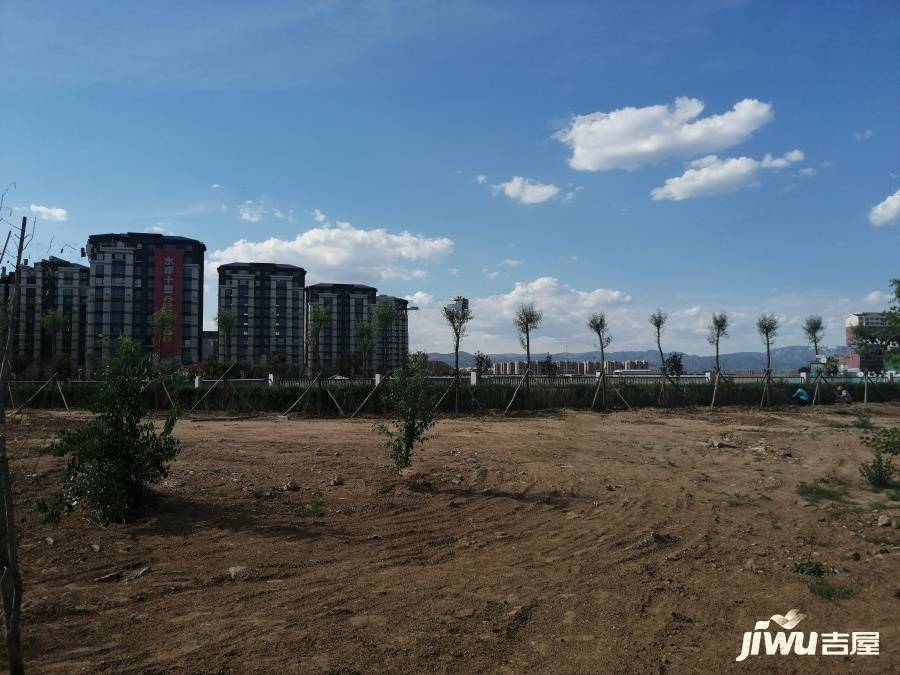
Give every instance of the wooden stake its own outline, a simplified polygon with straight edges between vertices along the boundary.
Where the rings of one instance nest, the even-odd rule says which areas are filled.
[[[201,397],[187,413],[191,413],[206,397],[225,377],[236,364],[237,363],[232,363],[226,371],[222,375]]]
[[[354,412],[350,415],[350,419],[354,418],[364,406],[375,392],[381,385],[385,381],[383,379],[377,383]]]
[[[321,373],[318,373],[313,380],[301,394],[299,398],[293,403],[283,415],[286,416],[302,401],[305,396],[310,390],[318,381],[320,377]]]
[[[504,416],[507,414],[514,401],[519,390],[522,384],[528,376],[530,368],[526,368],[525,374],[524,374],[516,388],[513,395],[504,412]]]

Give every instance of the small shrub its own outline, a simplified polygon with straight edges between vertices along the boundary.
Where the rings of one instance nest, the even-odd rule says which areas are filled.
[[[872,462],[864,462],[859,465],[859,470],[864,479],[875,488],[890,488],[893,484],[893,475],[895,470],[890,457],[886,457],[882,452],[876,451]]]
[[[820,562],[806,559],[794,563],[792,570],[801,575],[819,577],[824,576],[826,570],[824,565]]]
[[[900,454],[900,427],[876,429],[870,434],[862,437],[862,443],[870,447],[877,453],[896,455]]]
[[[389,438],[383,445],[390,449],[394,465],[397,469],[408,467],[411,462],[411,453],[414,446],[425,442],[427,431],[435,425],[433,403],[426,387],[427,358],[424,353],[419,352],[410,356],[406,364],[392,376],[388,383],[385,401],[390,420],[390,426],[384,424],[376,425],[376,430]]]
[[[146,498],[148,485],[160,482],[168,473],[168,465],[178,453],[178,441],[171,436],[176,419],[175,411],[169,414],[161,434],[157,434],[152,422],[143,420],[147,410],[142,391],[146,381],[155,377],[156,371],[150,357],[129,339],[119,338],[115,355],[106,362],[100,374],[101,382],[93,408],[95,419],[80,428],[63,431],[60,439],[45,450],[50,454],[68,457],[61,491],[38,500],[36,507],[50,522],[58,522],[63,511],[71,511],[82,502],[86,505],[90,517],[97,522],[126,522],[133,519]]]
[[[837,501],[844,501],[844,491],[827,487],[816,481],[810,483],[801,482],[798,486],[796,492],[802,497],[811,502],[818,502],[826,500]]]
[[[850,587],[835,586],[824,580],[810,582],[809,588],[815,595],[825,600],[834,601],[842,600],[851,598],[855,593],[854,589]]]
[[[870,417],[866,415],[860,415],[851,424],[852,427],[867,430],[873,430],[876,428],[872,421]]]

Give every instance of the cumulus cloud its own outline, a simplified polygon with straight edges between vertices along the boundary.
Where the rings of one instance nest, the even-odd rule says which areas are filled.
[[[69,215],[66,209],[58,207],[49,207],[41,205],[31,204],[30,207],[30,211],[42,219],[53,221],[67,221],[69,216]]]
[[[893,224],[900,222],[900,189],[898,191],[884,199],[882,202],[872,207],[869,213],[869,222],[876,227]]]
[[[503,260],[500,264],[505,267],[512,268],[517,267],[522,265],[524,261],[520,259],[510,259],[508,258]]]
[[[255,202],[252,200],[247,200],[246,202],[238,206],[239,214],[240,218],[245,221],[254,223],[262,221],[265,211],[262,202]]]
[[[700,117],[705,103],[695,98],[679,97],[671,105],[657,105],[640,108],[628,107],[608,112],[598,112],[574,117],[568,127],[556,133],[554,137],[572,150],[569,164],[573,169],[592,171],[616,169],[635,169],[642,165],[673,157],[690,157],[731,147],[749,138],[755,130],[774,119],[773,105],[753,99],[745,99],[737,103],[725,114]]]
[[[869,140],[874,136],[874,132],[870,129],[866,129],[861,131],[855,131],[854,134],[855,139],[860,141],[865,140]]]
[[[702,308],[699,304],[688,309],[684,310],[684,315],[688,317],[696,317],[702,312]]]
[[[427,308],[435,305],[435,298],[432,294],[422,291],[418,291],[412,294],[403,297],[412,304],[420,308]]]
[[[306,269],[311,283],[324,282],[375,283],[383,279],[412,279],[425,277],[426,271],[420,266],[442,260],[453,251],[454,241],[445,237],[431,238],[408,232],[392,233],[384,229],[358,229],[346,222],[337,227],[318,227],[299,233],[292,239],[271,238],[259,241],[242,239],[225,248],[211,253],[206,266],[207,275],[215,279],[218,265],[230,262],[272,262],[294,264]],[[406,267],[414,262],[415,268]]]
[[[798,172],[801,176],[808,177],[812,177],[818,174],[815,168],[808,167],[800,168]]]
[[[886,292],[875,290],[866,295],[865,299],[867,304],[872,305],[883,305],[888,303],[895,297],[891,294]]]
[[[803,159],[804,155],[801,150],[793,150],[777,158],[767,153],[761,161],[746,157],[720,159],[713,154],[690,162],[689,167],[682,175],[667,179],[664,185],[653,189],[651,193],[652,200],[668,200],[679,201],[691,198],[716,195],[730,192],[755,184],[761,169],[781,169]]]
[[[211,189],[216,190],[220,188],[221,186],[220,184],[216,183],[215,183],[211,185]]]
[[[508,181],[492,186],[495,195],[501,193],[512,199],[524,204],[538,204],[556,198],[560,191],[556,185],[543,183],[520,176],[515,176]]]
[[[318,209],[314,209],[312,213],[313,218],[316,222],[321,223],[325,222],[327,218],[325,213]]]
[[[481,174],[474,176],[474,181],[478,184],[482,184],[480,185],[486,184],[487,180],[487,179],[486,175]]]

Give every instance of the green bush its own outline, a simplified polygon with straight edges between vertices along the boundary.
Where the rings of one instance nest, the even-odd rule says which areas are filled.
[[[896,455],[900,454],[900,427],[876,429],[870,435],[866,435],[861,439],[864,444],[870,447],[877,453]]]
[[[393,462],[397,469],[408,467],[411,461],[411,453],[414,447],[424,443],[428,431],[435,424],[433,411],[434,403],[425,385],[425,377],[427,366],[427,356],[420,352],[411,356],[400,370],[395,372],[387,384],[386,403],[391,424],[382,424],[375,426],[378,432],[388,437],[384,445],[390,449]]]
[[[893,466],[891,458],[885,455],[885,453],[876,450],[873,460],[870,462],[864,462],[859,465],[859,470],[864,479],[874,487],[881,488],[890,488],[893,484],[893,475],[895,470]]]
[[[129,338],[119,338],[115,355],[105,363],[100,375],[101,380],[92,408],[96,418],[80,428],[64,431],[60,439],[46,449],[47,453],[68,458],[61,491],[38,501],[37,508],[51,521],[58,521],[63,511],[70,511],[83,502],[91,518],[98,522],[124,522],[132,520],[144,502],[150,485],[160,482],[168,473],[168,465],[178,453],[178,442],[171,435],[176,419],[175,411],[170,412],[162,432],[157,434],[152,422],[143,420],[148,410],[143,392],[146,382],[157,375],[150,356],[144,353]]]

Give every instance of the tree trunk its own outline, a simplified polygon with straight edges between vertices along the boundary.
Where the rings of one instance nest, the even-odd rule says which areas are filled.
[[[715,351],[716,361],[715,359],[716,367],[716,373],[720,373],[720,359],[719,340],[717,336],[715,343]]]
[[[459,335],[456,335],[454,344],[455,358],[454,374],[455,380],[454,386],[455,388],[455,404],[454,408],[457,415],[459,412],[459,383],[460,385],[459,376],[459,350],[460,340]]]

